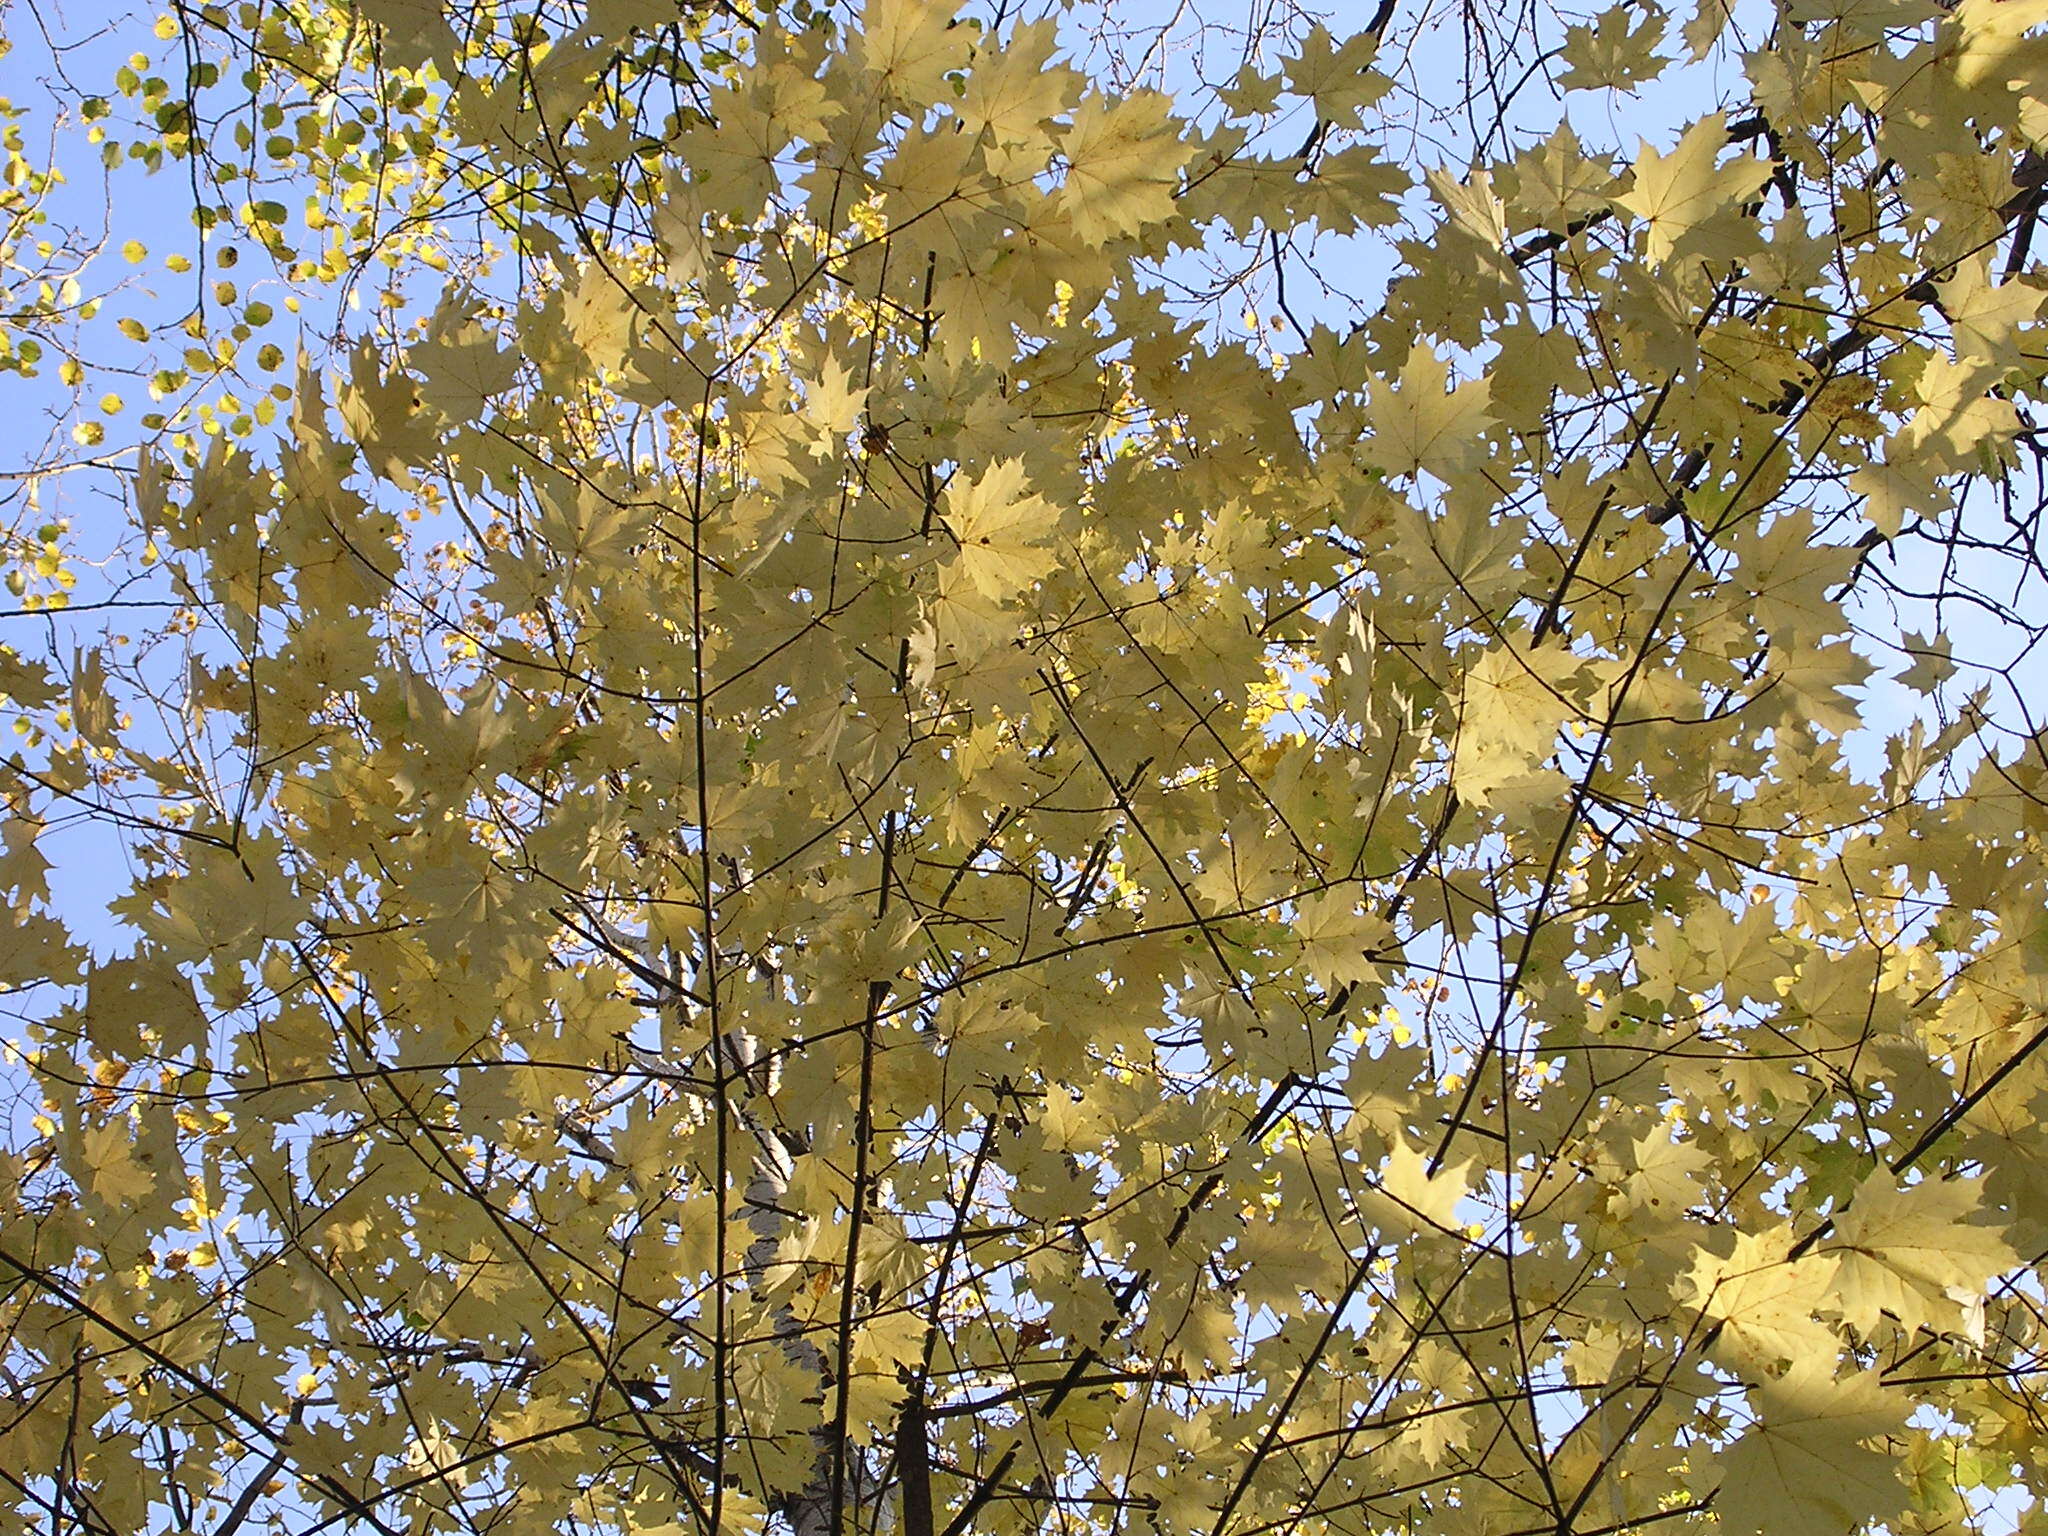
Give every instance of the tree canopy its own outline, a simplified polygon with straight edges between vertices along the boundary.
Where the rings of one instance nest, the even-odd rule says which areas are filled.
[[[0,191],[0,368],[7,370],[0,868],[10,1116],[0,1175],[0,1527],[50,1536],[1090,1532],[1816,1536],[2037,1528],[2048,1330],[2048,813],[2041,392],[2048,274],[2030,249],[2048,184],[2048,0],[1630,0],[1588,13],[1397,1],[1335,11],[900,0],[243,0],[89,24],[16,0]]]

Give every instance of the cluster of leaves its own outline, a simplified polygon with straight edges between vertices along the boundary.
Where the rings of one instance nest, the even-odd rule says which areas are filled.
[[[2035,592],[2041,512],[2023,504],[2047,285],[2028,257],[2048,170],[2042,0],[1789,0],[1750,37],[1712,0],[1679,33],[1739,94],[1632,157],[1499,122],[1454,163],[1394,154],[1394,115],[1428,18],[1255,37],[1228,83],[1183,100],[1075,62],[1057,15],[973,17],[940,0],[836,6],[281,0],[166,16],[182,79],[129,64],[87,112],[111,178],[178,166],[202,241],[190,313],[121,327],[164,406],[122,450],[37,467],[56,486],[113,473],[121,504],[18,535],[55,573],[90,522],[107,597],[0,636],[0,685],[16,730],[0,859],[19,1106],[0,1167],[0,1463],[9,1529],[494,1531],[1414,1531],[1936,1532],[2030,1506],[2043,1468],[2048,742],[1992,683],[1959,700],[1946,638],[1920,639],[1895,720],[1873,711],[1864,593],[1905,590],[1936,549],[1944,603],[1996,558]],[[1572,23],[1538,61],[1560,92],[1644,91],[1671,68],[1655,6]],[[1317,245],[1347,236],[1387,248],[1398,276],[1354,324],[1299,303]],[[112,940],[52,895],[50,851],[128,855]],[[338,295],[332,335],[302,329],[290,385],[275,310]],[[14,360],[65,319],[33,305],[0,317]],[[1259,340],[1230,342],[1199,308],[1246,299]]]

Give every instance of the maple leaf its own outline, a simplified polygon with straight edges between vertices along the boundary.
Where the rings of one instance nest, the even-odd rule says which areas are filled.
[[[393,64],[418,68],[453,51],[454,39],[439,0],[359,0],[364,16],[379,27]]]
[[[1719,1521],[1739,1536],[1787,1532],[1800,1536],[1833,1536],[1894,1515],[1903,1506],[1905,1491],[1895,1474],[1896,1459],[1868,1446],[1867,1442],[1902,1430],[1905,1412],[1898,1396],[1884,1387],[1880,1373],[1872,1370],[1837,1381],[1831,1352],[1826,1357],[1799,1359],[1787,1373],[1755,1389],[1757,1419],[1725,1457],[1723,1477],[1713,1506]]]
[[[1340,43],[1318,22],[1305,34],[1294,58],[1285,65],[1286,87],[1295,94],[1312,99],[1318,117],[1335,121],[1356,121],[1360,113],[1392,89],[1392,81],[1369,68],[1378,51],[1378,38],[1363,30]]]
[[[1734,20],[1734,7],[1731,0],[1696,0],[1693,15],[1681,28],[1681,38],[1686,43],[1690,60],[1697,63],[1710,55],[1716,41]]]
[[[546,509],[539,523],[555,553],[568,567],[590,580],[628,554],[644,528],[634,508],[606,495],[600,487],[586,485],[575,491],[573,500],[554,501]]]
[[[130,956],[109,959],[93,967],[87,997],[100,1037],[126,1058],[142,1054],[143,1030],[151,1031],[165,1053],[179,1053],[205,1040],[208,1021],[186,976],[173,965],[165,952],[147,947]],[[194,928],[197,956],[204,954],[207,939]]]
[[[1662,265],[1681,250],[1713,260],[1724,253],[1726,243],[1712,238],[1716,222],[1755,193],[1771,173],[1768,163],[1754,154],[1742,154],[1717,168],[1717,161],[1727,139],[1723,115],[1714,114],[1689,126],[1669,155],[1643,141],[1630,190],[1613,196],[1611,201],[1647,221],[1645,256],[1654,265]]]
[[[1994,398],[1989,394],[1997,380],[1997,369],[1974,356],[1955,361],[1938,355],[1930,356],[1915,389],[1925,406],[1915,414],[1905,433],[1906,453],[1926,458],[1936,472],[1967,469],[1981,450],[1995,453],[2022,428],[2017,411],[2010,401]]]
[[[1909,433],[1901,432],[1883,460],[1866,464],[1849,476],[1849,490],[1863,498],[1865,515],[1878,533],[1895,538],[1910,516],[1938,517],[1951,506],[1951,497],[1939,486],[1940,465],[1930,458],[1916,457]]]
[[[1634,1170],[1627,1178],[1625,1192],[1629,1208],[1653,1221],[1667,1222],[1675,1220],[1700,1201],[1704,1190],[1703,1176],[1714,1166],[1711,1156],[1695,1143],[1674,1140],[1667,1132],[1657,1130],[1630,1144]]]
[[[107,680],[102,654],[97,650],[78,653],[73,662],[72,719],[81,737],[97,746],[107,745],[114,722],[114,712],[106,684]]]
[[[575,283],[565,294],[564,317],[570,334],[596,366],[611,368],[621,363],[638,315],[630,293],[624,289],[618,277],[601,262],[593,261],[586,264]]]
[[[1913,658],[1909,667],[1897,677],[1899,685],[1917,694],[1933,694],[1954,674],[1953,651],[1949,636],[1938,631],[1930,637],[1908,631],[1903,637],[1902,653]]]
[[[871,387],[852,388],[852,371],[837,358],[827,359],[806,389],[803,412],[820,434],[810,449],[815,456],[822,456],[832,451],[846,434],[852,431],[866,405]]]
[[[965,63],[972,35],[954,25],[955,6],[951,0],[867,0],[862,12],[860,54],[863,65],[881,81],[888,95],[923,104],[942,98],[945,76]]]
[[[1578,711],[1550,674],[1559,659],[1554,652],[1532,657],[1505,645],[1490,648],[1466,670],[1451,779],[1461,797],[1475,804],[1490,804],[1499,793],[1528,779],[1554,750],[1558,728]]]
[[[1133,233],[1146,224],[1167,218],[1173,212],[1173,194],[1191,147],[1181,142],[1170,115],[1168,98],[1156,92],[1140,91],[1118,100],[1093,93],[1082,102],[1059,144],[1068,167],[1059,205],[1081,241],[1100,243]]]
[[[1755,900],[1734,915],[1718,902],[1705,904],[1687,920],[1685,939],[1710,965],[1709,974],[1721,979],[1724,995],[1732,1000],[1770,998],[1776,994],[1777,985],[1788,972],[1780,925],[1770,904]]]
[[[141,1154],[130,1126],[124,1119],[114,1119],[82,1133],[82,1145],[94,1192],[109,1205],[119,1209],[132,1208],[156,1193],[160,1172]]]
[[[1015,28],[1003,46],[977,51],[960,104],[961,119],[986,131],[996,145],[1007,148],[1049,141],[1048,122],[1071,108],[1085,78],[1077,71],[1052,61],[1058,40],[1053,21],[1044,19]]]
[[[1815,537],[1814,520],[1802,511],[1787,511],[1752,545],[1753,612],[1757,626],[1779,643],[1812,642],[1841,631],[1841,611],[1829,594],[1845,570],[1843,550]]]
[[[1361,1213],[1392,1236],[1462,1234],[1464,1224],[1459,1218],[1459,1204],[1469,1192],[1471,1161],[1442,1167],[1432,1176],[1429,1171],[1430,1158],[1397,1139],[1374,1183],[1357,1196]]]
[[[1383,378],[1373,382],[1365,416],[1371,432],[1360,446],[1362,453],[1389,476],[1427,472],[1441,476],[1472,467],[1484,458],[1479,436],[1489,424],[1490,382],[1482,378],[1447,389],[1448,367],[1430,346],[1418,343],[1411,349],[1400,372],[1398,386]]]
[[[945,494],[946,523],[958,546],[942,573],[942,587],[959,584],[998,602],[1012,597],[1052,570],[1059,556],[1044,544],[1056,518],[1051,506],[1034,493],[1025,493],[1026,475],[1022,460],[1010,459],[992,465],[973,481],[949,486]]]
[[[1560,124],[1550,137],[1518,157],[1504,179],[1515,191],[1515,203],[1536,225],[1559,234],[1600,205],[1603,194],[1613,179],[1611,173],[1592,159],[1569,124]]]
[[[1909,1331],[1922,1327],[1946,1332],[1962,1325],[1964,1306],[1981,1295],[1990,1280],[2015,1268],[2020,1259],[1995,1229],[1965,1220],[1978,1205],[1982,1188],[1976,1181],[1925,1179],[1908,1186],[1874,1178],[1858,1186],[1849,1207],[1835,1218],[1832,1239],[1819,1250],[1838,1260],[1834,1286],[1843,1319],[1868,1337],[1887,1312]]]
[[[1977,255],[1958,262],[1949,280],[1936,286],[1950,326],[1955,355],[1959,362],[1979,361],[2005,368],[2020,362],[2016,333],[2034,321],[2048,293],[2028,283],[2014,281],[1992,282],[1989,258]]]
[[[417,384],[403,373],[385,373],[374,347],[366,341],[352,355],[350,382],[339,392],[338,408],[349,433],[380,473],[402,488],[413,484],[412,470],[426,462],[433,452],[432,419],[419,411],[420,395]]]
[[[7,646],[0,644],[0,694],[9,702],[31,707],[46,705],[56,695],[46,667],[36,661],[23,657]]]
[[[1825,1355],[1830,1362],[1836,1353],[1834,1335],[1814,1314],[1829,1304],[1829,1285],[1837,1266],[1832,1256],[1789,1257],[1793,1239],[1787,1229],[1779,1227],[1763,1233],[1738,1233],[1726,1258],[1700,1249],[1684,1285],[1692,1304],[1720,1324],[1720,1348],[1743,1364],[1763,1367]]]
[[[498,346],[492,336],[472,320],[437,335],[411,352],[409,360],[423,376],[418,390],[423,401],[453,421],[466,421],[478,415],[489,400],[510,388],[517,375],[520,359],[516,351]]]
[[[2048,8],[2039,0],[1962,0],[1953,13],[1953,25],[1959,37],[1952,64],[1958,83],[1966,88],[1995,83],[2006,84],[2034,79],[2040,57],[2039,40],[2027,34],[2048,18]]]
[[[0,936],[0,985],[11,987],[41,984],[48,981],[73,982],[83,979],[80,966],[88,957],[87,952],[70,942],[69,929],[48,914],[16,911]]]
[[[1231,83],[1219,89],[1219,98],[1233,112],[1247,116],[1259,116],[1274,110],[1285,83],[1282,74],[1264,74],[1248,62],[1241,66]]]
[[[1312,173],[1293,195],[1300,216],[1334,232],[1348,232],[1364,226],[1392,223],[1399,218],[1398,198],[1410,188],[1411,178],[1403,169],[1384,160],[1376,146],[1362,143],[1322,155]]]
[[[1666,16],[1658,6],[1612,6],[1602,11],[1596,23],[1570,26],[1559,54],[1569,67],[1556,80],[1561,89],[1627,89],[1658,77],[1669,62],[1654,52],[1663,34]]]
[[[1343,984],[1367,981],[1378,973],[1372,954],[1393,932],[1381,914],[1368,910],[1361,911],[1352,893],[1331,890],[1301,901],[1293,929],[1302,946],[1301,962],[1305,969],[1323,979],[1330,991]]]

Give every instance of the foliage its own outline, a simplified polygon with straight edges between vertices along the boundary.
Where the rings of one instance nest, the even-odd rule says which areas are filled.
[[[2048,743],[2026,714],[2043,540],[2032,404],[2047,364],[2031,239],[2048,175],[2042,0],[1875,0],[1464,18],[1455,46],[1400,0],[1331,27],[1275,10],[1218,71],[1215,34],[922,0],[768,10],[744,0],[250,0],[116,26],[102,95],[54,65],[43,105],[7,105],[0,364],[71,396],[9,489],[4,971],[20,1099],[0,1177],[0,1466],[12,1530],[583,1531],[1323,1531],[1928,1533],[2029,1514],[2043,1465]],[[149,240],[91,235],[92,155],[110,199],[176,207]],[[1588,136],[1614,112],[1681,106],[1637,148]],[[116,883],[110,921],[63,894],[85,866]]]

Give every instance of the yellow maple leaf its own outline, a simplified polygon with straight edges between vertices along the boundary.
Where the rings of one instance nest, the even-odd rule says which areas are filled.
[[[419,390],[422,400],[454,421],[466,421],[481,413],[489,399],[509,388],[516,378],[521,356],[516,350],[499,348],[494,338],[472,319],[436,335],[413,351],[410,361],[423,375]]]
[[[1298,47],[1296,56],[1284,66],[1288,89],[1295,94],[1312,99],[1319,118],[1356,122],[1358,112],[1374,103],[1392,87],[1391,79],[1369,68],[1377,53],[1379,38],[1364,30],[1339,43],[1320,21],[1312,26]]]
[[[1464,1223],[1458,1218],[1457,1206],[1467,1193],[1470,1181],[1470,1159],[1440,1168],[1433,1177],[1429,1172],[1429,1157],[1397,1139],[1377,1180],[1357,1197],[1362,1216],[1391,1235],[1462,1233]]]
[[[831,452],[843,437],[853,429],[866,405],[870,387],[852,387],[852,371],[837,358],[828,358],[805,390],[803,413],[819,434],[809,447],[813,455],[821,457]]]
[[[1724,114],[1712,114],[1691,126],[1668,156],[1643,141],[1631,189],[1612,198],[1616,204],[1647,221],[1646,258],[1654,265],[1662,265],[1684,244],[1699,246],[1711,222],[1754,194],[1770,174],[1767,161],[1746,153],[1717,168],[1716,159],[1728,140]],[[1718,254],[1711,250],[1698,250],[1698,255]]]
[[[1391,928],[1378,910],[1360,909],[1354,889],[1333,889],[1300,901],[1293,930],[1302,947],[1300,964],[1330,988],[1346,982],[1367,982],[1378,973],[1369,955],[1391,935]]]
[[[386,53],[392,63],[408,67],[418,67],[445,53],[452,53],[453,35],[441,5],[435,0],[361,0],[361,14],[380,28]]]
[[[1052,507],[1038,495],[1025,493],[1026,476],[1022,461],[1013,459],[996,463],[970,484],[955,483],[947,488],[945,522],[960,546],[942,575],[942,588],[949,591],[961,584],[997,601],[1008,599],[1048,573],[1056,565],[1057,555],[1041,543],[1056,519]]]
[[[1693,1141],[1674,1141],[1665,1127],[1630,1143],[1635,1169],[1627,1178],[1622,1190],[1632,1216],[1662,1223],[1676,1220],[1703,1197],[1705,1176],[1712,1167],[1712,1157]]]
[[[998,147],[1046,143],[1045,124],[1069,108],[1084,79],[1077,71],[1052,62],[1057,30],[1049,18],[1018,27],[1008,38],[1005,46],[977,52],[960,105],[960,116],[974,130],[985,130]]]
[[[1909,515],[1939,516],[1949,507],[1951,500],[1938,483],[1939,468],[1925,459],[1914,458],[1909,430],[1900,432],[1893,441],[1906,446],[1889,449],[1885,460],[1874,460],[1849,476],[1850,491],[1864,498],[1864,513],[1872,525],[1888,538],[1897,535]]]
[[[860,52],[865,67],[879,77],[887,93],[903,100],[926,103],[942,99],[947,93],[944,77],[965,62],[972,34],[953,26],[955,6],[950,0],[870,0],[863,10]]]
[[[585,266],[577,282],[565,294],[564,318],[572,337],[596,365],[614,368],[621,362],[638,318],[631,294],[608,269],[594,261]]]
[[[1156,92],[1140,91],[1118,101],[1094,94],[1077,110],[1060,146],[1069,166],[1059,202],[1077,236],[1090,243],[1103,243],[1170,216],[1179,172],[1190,151],[1178,138],[1169,99]]]
[[[1910,1331],[1922,1325],[1945,1330],[1961,1326],[1967,1300],[1979,1297],[1990,1280],[2018,1265],[2020,1259],[1996,1230],[1967,1220],[1979,1203],[1980,1187],[1975,1181],[1927,1179],[1903,1188],[1886,1179],[1864,1184],[1836,1221],[1832,1238],[1822,1251],[1839,1261],[1834,1287],[1844,1320],[1867,1335],[1888,1312]]]
[[[2034,321],[2047,293],[2023,281],[1993,282],[1987,254],[1979,253],[1958,263],[1950,280],[1936,285],[1951,330],[1956,358],[1963,361],[1974,359],[2006,368],[2021,360],[2015,332]]]
[[[1884,1389],[1875,1370],[1836,1381],[1833,1351],[1799,1360],[1785,1375],[1756,1389],[1759,1420],[1727,1455],[1722,1483],[1712,1508],[1729,1536],[1838,1536],[1897,1511],[1905,1496],[1892,1458],[1869,1448],[1862,1442],[1903,1427],[1907,1400]]]
[[[1473,467],[1484,455],[1477,437],[1494,419],[1489,413],[1491,383],[1483,378],[1447,389],[1448,367],[1426,343],[1413,346],[1400,372],[1398,386],[1384,379],[1374,382],[1364,414],[1372,430],[1360,451],[1389,476],[1427,471],[1440,476]]]
[[[1909,423],[1905,435],[1913,457],[1928,461],[1939,470],[1960,471],[1974,466],[1980,446],[1996,452],[2021,430],[2022,423],[2014,404],[1988,393],[1998,382],[1998,368],[1972,357],[1954,363],[1938,353],[1929,357],[1915,388],[1924,404]]]
[[[1720,1325],[1717,1351],[1743,1367],[1770,1366],[1781,1361],[1835,1355],[1838,1344],[1833,1330],[1815,1319],[1815,1312],[1830,1302],[1829,1283],[1837,1264],[1832,1256],[1811,1255],[1792,1260],[1790,1228],[1782,1226],[1764,1233],[1736,1235],[1731,1253],[1724,1258],[1702,1249],[1685,1281],[1692,1303]]]
[[[1529,655],[1506,645],[1490,648],[1466,671],[1452,775],[1460,797],[1474,804],[1492,805],[1498,792],[1529,778],[1552,752],[1559,727],[1578,711],[1572,702],[1560,694],[1555,680],[1546,674],[1558,660],[1572,661],[1561,653]]]
[[[1670,62],[1654,51],[1665,30],[1662,12],[1649,10],[1639,13],[1629,6],[1614,6],[1604,11],[1595,23],[1567,27],[1560,56],[1568,67],[1557,77],[1556,84],[1563,89],[1629,89],[1656,77]]]
[[[1993,83],[2022,82],[2038,78],[2042,40],[2027,34],[2048,18],[2048,0],[1962,0],[1953,10],[1953,25],[1961,40],[1952,55],[1952,66],[1958,83],[1967,88]]]
[[[101,1126],[84,1131],[81,1138],[87,1163],[91,1170],[93,1191],[111,1206],[122,1207],[144,1200],[155,1193],[158,1180],[157,1170],[138,1151],[130,1126],[125,1119],[114,1119]]]

